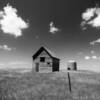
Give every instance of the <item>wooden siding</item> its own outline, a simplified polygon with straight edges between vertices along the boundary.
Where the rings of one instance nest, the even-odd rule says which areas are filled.
[[[55,58],[53,60],[53,71],[59,71],[59,60]]]
[[[39,71],[42,72],[52,72],[52,67],[39,67]]]
[[[46,48],[41,48],[33,55],[33,59],[35,66],[36,67],[34,67],[36,72],[50,72],[59,71],[59,59],[54,57],[46,50],[44,49]],[[44,58],[45,58],[45,59],[44,60]]]
[[[44,72],[42,71],[47,72],[52,72],[52,67],[53,63],[52,65],[53,61],[52,58],[44,51],[42,52],[41,53],[34,61],[35,65],[37,62],[39,65],[38,71],[39,70],[40,72]],[[45,62],[40,62],[40,58],[43,57],[45,57]],[[48,63],[49,63],[49,64],[48,65]]]

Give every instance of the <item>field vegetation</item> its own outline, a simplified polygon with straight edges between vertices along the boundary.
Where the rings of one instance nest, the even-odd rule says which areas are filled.
[[[100,100],[100,74],[99,74],[92,72],[80,72],[82,71],[74,72],[69,72],[70,74],[71,80],[72,92],[69,91],[68,76],[68,72],[66,71],[57,72],[53,73],[38,73],[34,72],[22,73],[18,73],[3,71],[1,71],[0,76],[0,100]]]

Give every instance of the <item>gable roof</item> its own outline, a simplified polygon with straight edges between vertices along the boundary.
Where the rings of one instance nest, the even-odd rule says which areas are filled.
[[[56,57],[55,54],[48,49],[43,47],[42,47],[32,56],[34,61],[37,57],[38,56],[40,55],[42,51],[44,51],[52,58],[58,59],[58,60],[60,59]]]

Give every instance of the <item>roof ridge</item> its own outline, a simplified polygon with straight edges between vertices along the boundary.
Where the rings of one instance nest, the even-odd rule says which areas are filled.
[[[40,54],[41,50],[45,50],[49,55],[50,56],[53,58],[55,58],[59,59],[55,54],[55,53],[50,50],[46,47],[41,46],[39,50],[38,50],[33,56],[35,60],[36,55],[37,57],[39,52]]]

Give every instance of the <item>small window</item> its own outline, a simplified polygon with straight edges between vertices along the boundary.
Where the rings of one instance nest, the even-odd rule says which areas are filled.
[[[50,62],[47,62],[48,65],[50,65]]]
[[[45,62],[45,57],[41,57],[40,60],[40,62]]]

